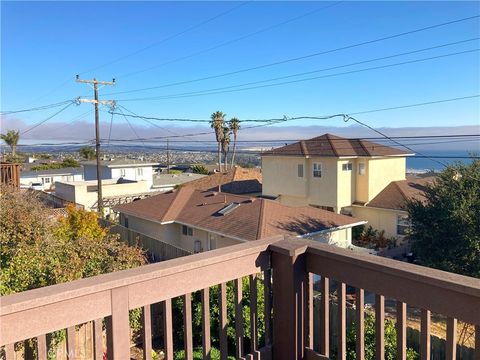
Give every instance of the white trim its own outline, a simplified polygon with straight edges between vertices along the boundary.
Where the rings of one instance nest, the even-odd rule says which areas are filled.
[[[193,228],[196,229],[204,231],[225,237],[237,240],[243,242],[249,242],[253,240],[247,240],[243,239],[233,236],[218,232],[219,231],[213,231],[209,229],[203,228],[196,225],[191,224],[177,221],[172,221],[172,223],[176,223],[182,225],[188,226]]]
[[[360,221],[355,223],[344,225],[343,225],[333,228],[326,229],[319,231],[296,236],[299,238],[303,238],[316,235],[328,233],[340,230],[351,228],[355,226],[363,225],[369,222],[367,221]]]
[[[367,206],[368,202],[364,205],[352,204],[351,206],[353,207],[370,209],[374,209],[383,210],[387,211],[394,212],[408,213],[409,212],[404,210],[398,209],[384,208],[371,206]]]

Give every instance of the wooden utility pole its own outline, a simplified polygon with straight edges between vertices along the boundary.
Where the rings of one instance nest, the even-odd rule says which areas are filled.
[[[106,104],[111,106],[115,106],[115,101],[107,100],[100,101],[98,98],[98,85],[115,85],[115,79],[111,80],[113,82],[99,81],[94,78],[93,80],[81,80],[77,74],[76,78],[76,82],[83,83],[93,84],[94,94],[94,100],[86,99],[77,99],[82,102],[94,103],[95,111],[95,123],[96,145],[96,164],[97,186],[97,195],[98,193],[97,206],[98,212],[102,218],[103,216],[103,203],[102,188],[101,169],[100,142],[99,113],[98,104]]]

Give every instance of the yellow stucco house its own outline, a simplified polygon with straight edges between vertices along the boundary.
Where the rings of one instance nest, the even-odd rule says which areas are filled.
[[[421,190],[406,178],[406,157],[414,155],[399,149],[359,139],[348,139],[328,134],[291,144],[262,153],[263,196],[277,199],[280,203],[292,206],[301,206],[310,205],[335,212],[353,216],[366,221],[374,228],[385,231],[385,237],[400,237],[405,235],[405,229],[409,224],[402,206],[402,199],[421,194]],[[388,196],[395,194],[396,201],[389,202]]]

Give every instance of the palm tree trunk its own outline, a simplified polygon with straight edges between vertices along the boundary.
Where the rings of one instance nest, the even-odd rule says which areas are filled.
[[[218,144],[218,158],[219,172],[223,171],[222,170],[221,153],[221,146],[219,142]]]
[[[233,150],[231,162],[231,168],[235,167],[234,166],[234,162],[236,151],[236,144],[237,140],[235,135],[234,137],[234,141]]]
[[[15,157],[16,155],[16,145],[12,145],[11,147],[12,151],[12,157]]]

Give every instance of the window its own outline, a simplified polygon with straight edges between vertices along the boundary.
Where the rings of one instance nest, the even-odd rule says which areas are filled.
[[[358,174],[360,175],[364,175],[365,173],[365,163],[359,163],[358,166]]]
[[[344,163],[346,164],[342,164],[342,170],[345,171],[351,171],[352,169],[352,163]]]
[[[143,174],[143,168],[137,168],[137,174],[138,176],[142,176]]]
[[[43,178],[42,179],[43,184],[47,184],[51,183],[51,178],[47,177]]]
[[[193,228],[189,227],[185,225],[182,225],[182,234],[186,236],[193,236]]]
[[[313,177],[322,177],[322,168],[321,164],[317,163],[314,163],[313,166]]]
[[[298,177],[302,177],[303,179],[304,173],[304,169],[303,164],[298,164],[297,169],[297,175]]]
[[[397,235],[407,235],[408,233],[409,227],[410,229],[411,224],[407,215],[397,215]]]
[[[120,175],[121,177],[125,177],[126,174],[125,169],[120,169]]]

